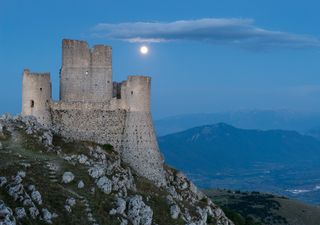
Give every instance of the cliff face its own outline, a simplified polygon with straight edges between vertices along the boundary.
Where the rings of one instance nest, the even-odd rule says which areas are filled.
[[[103,145],[92,142],[68,141],[56,135],[49,129],[45,129],[32,117],[13,117],[7,115],[0,117],[0,200],[0,223],[9,224],[42,224],[46,223],[59,224],[122,224],[144,225],[193,224],[197,225],[214,224],[233,224],[216,205],[196,188],[183,174],[171,168],[163,166],[164,182],[160,185],[155,185],[154,179],[149,180],[136,171],[135,167],[125,162],[125,152],[121,153],[115,151],[111,145]],[[140,135],[136,134],[134,128],[126,133],[133,135],[129,139],[134,142],[138,142]],[[142,128],[143,138],[156,138],[150,134],[144,134]],[[134,116],[130,119],[140,119]],[[145,171],[146,175],[151,171]]]

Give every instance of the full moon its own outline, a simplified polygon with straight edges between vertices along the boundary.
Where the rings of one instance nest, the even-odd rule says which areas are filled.
[[[141,46],[140,49],[141,54],[147,54],[149,50],[147,46]]]

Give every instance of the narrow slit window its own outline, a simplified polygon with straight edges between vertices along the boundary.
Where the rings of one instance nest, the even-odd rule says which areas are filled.
[[[131,91],[131,95],[133,95],[133,91]]]
[[[31,100],[30,105],[32,109],[34,106],[34,100]]]
[[[40,91],[42,91],[42,88],[40,88]]]

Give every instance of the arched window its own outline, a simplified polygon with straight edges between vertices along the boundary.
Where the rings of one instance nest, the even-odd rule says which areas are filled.
[[[42,91],[42,88],[40,88],[40,91]]]
[[[31,100],[30,103],[30,107],[33,108],[34,106],[34,100]]]

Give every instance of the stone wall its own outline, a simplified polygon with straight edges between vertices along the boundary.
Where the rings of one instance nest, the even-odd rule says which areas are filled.
[[[111,104],[75,103],[70,103],[56,102],[51,104],[51,115],[53,123],[53,129],[60,135],[64,137],[79,140],[91,141],[103,144],[110,144],[114,146],[116,150],[120,151],[122,146],[122,141],[126,118],[126,110],[116,106],[116,104]]]
[[[53,130],[58,134],[64,137],[76,140],[80,140],[93,141],[102,144],[110,144],[114,146],[116,150],[120,152],[123,160],[127,163],[141,175],[161,185],[165,184],[165,179],[163,167],[163,159],[160,153],[157,142],[153,126],[150,112],[132,112],[127,108],[123,107],[121,100],[113,99],[110,104],[102,103],[83,103],[79,102],[75,103],[57,102],[51,103],[51,114],[53,125]]]
[[[151,116],[151,112],[128,112],[126,118],[125,128],[124,132],[122,153],[122,157],[124,161],[130,164],[132,168],[136,170],[140,175],[145,177],[155,182],[160,185],[165,185],[165,178],[163,164],[163,158],[159,150],[158,144],[154,130]]]

